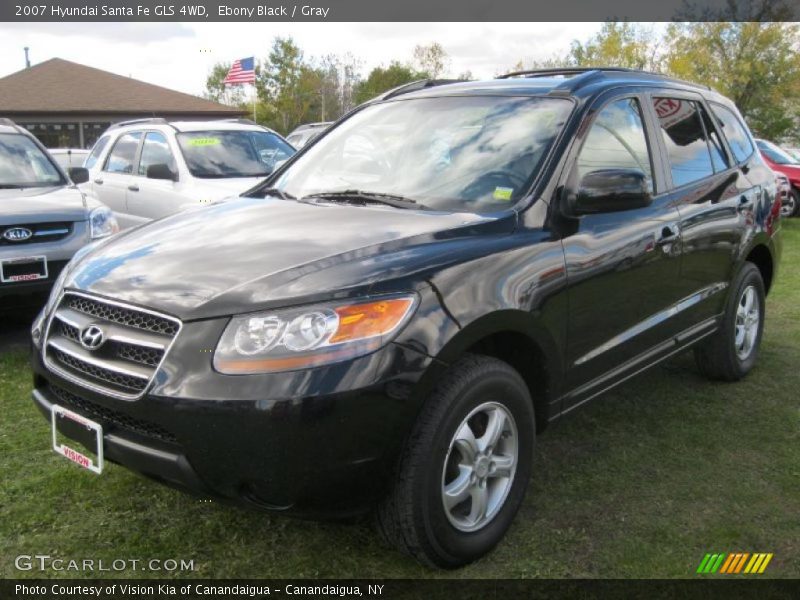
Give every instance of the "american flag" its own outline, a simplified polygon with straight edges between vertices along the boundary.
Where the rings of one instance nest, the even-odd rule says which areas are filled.
[[[255,66],[254,57],[240,59],[235,61],[223,81],[224,85],[235,85],[255,82]]]

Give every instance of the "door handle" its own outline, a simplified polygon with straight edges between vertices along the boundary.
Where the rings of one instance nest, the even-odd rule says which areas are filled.
[[[128,186],[128,190],[135,192],[139,192],[139,188],[137,184],[132,184]]]
[[[97,178],[93,180],[95,184],[102,185],[103,183],[103,179],[101,178]]]

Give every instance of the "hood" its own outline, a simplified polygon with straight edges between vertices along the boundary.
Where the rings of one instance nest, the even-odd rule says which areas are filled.
[[[0,189],[0,225],[23,224],[62,221],[82,221],[88,219],[88,212],[83,193],[75,187],[59,186],[59,187],[12,189]]]
[[[185,319],[213,316],[259,309],[280,300],[318,296],[367,283],[375,270],[368,265],[378,263],[381,254],[412,243],[409,239],[496,220],[469,213],[443,213],[345,205],[314,205],[274,199],[241,198],[230,202],[180,213],[120,234],[101,247],[88,253],[75,267],[68,277],[67,286],[171,313]],[[352,267],[354,263],[366,265],[364,269]]]

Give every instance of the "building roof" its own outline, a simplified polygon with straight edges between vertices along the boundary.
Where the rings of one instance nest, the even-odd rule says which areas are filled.
[[[178,116],[231,117],[243,115],[246,111],[180,92],[58,58],[53,58],[0,79],[0,115],[11,116],[18,114],[113,114],[159,116]]]

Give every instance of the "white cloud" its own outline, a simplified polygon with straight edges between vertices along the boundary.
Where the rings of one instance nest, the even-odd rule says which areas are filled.
[[[451,76],[469,70],[477,77],[488,78],[511,67],[520,60],[544,58],[566,51],[573,39],[585,39],[599,29],[599,23],[218,23],[116,23],[104,24],[70,23],[15,24],[3,23],[0,27],[0,77],[24,68],[23,47],[30,46],[32,63],[58,57],[189,93],[199,94],[204,90],[206,76],[214,63],[254,55],[258,58],[266,57],[275,36],[291,36],[308,56],[351,53],[364,61],[364,75],[373,67],[388,64],[391,60],[410,61],[414,45],[438,41],[451,57]]]

